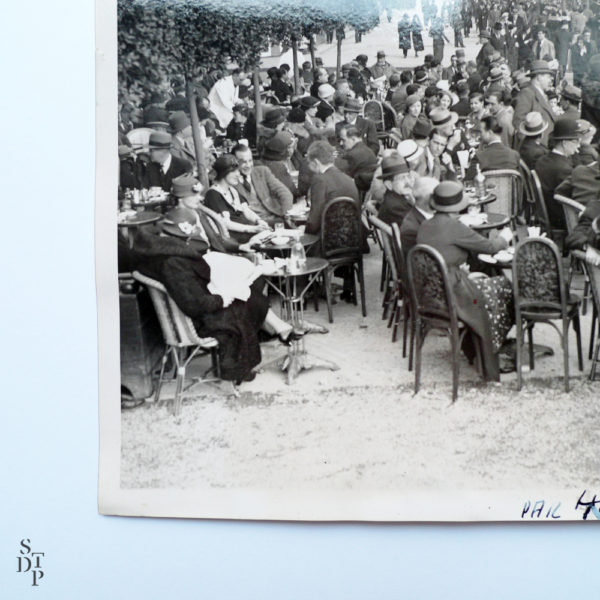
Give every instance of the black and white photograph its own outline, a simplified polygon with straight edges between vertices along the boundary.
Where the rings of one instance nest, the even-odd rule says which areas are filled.
[[[600,4],[575,0],[273,0],[113,0],[97,3],[96,246],[100,398],[99,511],[106,515],[314,521],[555,521],[600,519],[595,498],[600,496],[600,131]]]

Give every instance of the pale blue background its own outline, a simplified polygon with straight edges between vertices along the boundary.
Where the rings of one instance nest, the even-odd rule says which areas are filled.
[[[546,598],[599,597],[598,560],[599,527],[582,525],[472,526],[333,525],[215,522],[108,518],[96,513],[97,433],[96,321],[93,272],[94,90],[94,14],[91,0],[49,1],[4,3],[0,40],[3,68],[0,98],[2,198],[2,292],[0,296],[2,401],[0,512],[0,597],[8,600],[33,597],[62,599],[179,598],[301,599],[316,598]],[[20,538],[30,537],[35,551],[44,551],[45,578],[37,589],[31,587],[27,576],[15,573]]]

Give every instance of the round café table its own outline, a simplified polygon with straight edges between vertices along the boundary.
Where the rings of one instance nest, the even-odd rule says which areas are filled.
[[[502,228],[510,223],[510,217],[508,216],[497,213],[485,213],[489,216],[487,222],[479,225],[468,225],[473,229],[477,231],[489,231],[489,230]]]
[[[304,329],[304,299],[306,294],[321,274],[328,278],[328,260],[317,257],[309,257],[303,267],[292,272],[283,267],[265,275],[267,283],[280,297],[288,322],[295,328]],[[274,363],[280,363],[281,369],[287,371],[287,385],[293,383],[300,371],[318,367],[328,368],[332,370],[338,370],[339,366],[333,362],[308,353],[305,346],[304,336],[300,339],[291,343],[286,353],[260,365],[260,369]]]
[[[286,256],[290,254],[292,248],[297,239],[284,233],[281,233],[281,237],[287,237],[288,241],[284,244],[273,244],[271,239],[263,243],[258,246],[259,251],[263,252],[266,254],[276,256]],[[319,240],[319,236],[312,234],[303,234],[298,238],[304,248],[308,248],[313,245]]]
[[[148,224],[156,222],[164,216],[162,214],[151,211],[140,211],[142,212],[137,212],[133,215],[117,222],[119,228],[128,228],[137,227]]]

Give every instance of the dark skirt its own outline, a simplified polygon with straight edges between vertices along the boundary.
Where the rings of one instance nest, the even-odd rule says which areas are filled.
[[[424,50],[424,46],[421,32],[419,31],[414,31],[413,29],[412,34],[412,41],[413,47],[416,52],[422,51]]]

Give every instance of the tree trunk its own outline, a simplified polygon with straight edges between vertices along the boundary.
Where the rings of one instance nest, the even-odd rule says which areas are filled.
[[[262,108],[260,94],[260,79],[259,70],[258,66],[254,68],[253,75],[254,98],[255,106],[256,130],[256,138],[255,143],[259,142],[258,141],[258,133],[259,125],[262,120]]]
[[[336,74],[336,80],[339,79],[341,70],[341,66],[342,46],[342,39],[341,37],[337,39],[337,53]]]
[[[315,39],[314,34],[311,34],[309,38],[309,48],[311,59],[312,69],[314,70],[316,67],[315,58]]]
[[[186,91],[189,104],[191,120],[192,133],[198,171],[198,176],[199,180],[206,189],[209,185],[208,176],[203,144],[200,132],[200,126],[195,98],[195,93],[191,81],[186,81]]]
[[[296,38],[292,38],[293,67],[294,77],[294,86],[295,94],[300,94],[300,78],[298,62],[298,46]]]

